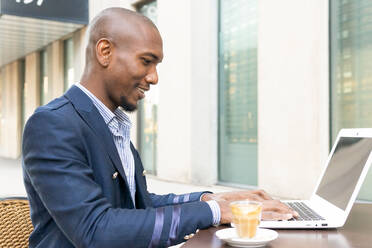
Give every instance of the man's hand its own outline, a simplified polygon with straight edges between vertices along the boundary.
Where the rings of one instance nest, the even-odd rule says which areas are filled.
[[[229,205],[230,203],[229,201],[221,200],[216,202],[218,203],[220,208],[221,214],[220,224],[230,224],[232,222],[232,218],[233,218],[231,210]]]
[[[264,200],[263,203],[262,216],[262,220],[287,220],[292,218],[296,218],[298,217],[298,213],[289,207],[285,204],[277,200]]]
[[[263,203],[262,216],[262,220],[286,220],[298,217],[298,213],[294,211],[289,207],[283,203],[277,200],[273,200],[265,191],[261,190],[253,190],[251,191],[241,191],[231,192],[212,194],[204,194],[202,198],[203,201],[214,200],[219,204],[221,212],[221,219],[220,223],[223,224],[231,223],[232,219],[232,215],[231,210],[229,204],[233,201],[243,200],[247,200],[258,201]]]

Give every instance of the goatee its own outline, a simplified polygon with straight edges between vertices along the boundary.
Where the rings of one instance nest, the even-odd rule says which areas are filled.
[[[120,106],[126,111],[128,112],[132,112],[136,110],[137,109],[137,105],[130,104],[124,96],[121,97],[121,102]]]

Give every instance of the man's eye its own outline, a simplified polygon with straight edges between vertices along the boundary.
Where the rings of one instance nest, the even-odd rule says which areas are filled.
[[[142,60],[145,66],[146,65],[147,65],[151,63],[151,60],[144,58],[142,58]]]

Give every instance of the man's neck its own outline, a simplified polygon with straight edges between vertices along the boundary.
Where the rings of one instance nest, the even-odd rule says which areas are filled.
[[[108,96],[104,94],[105,90],[104,90],[102,81],[99,79],[90,77],[84,73],[81,79],[80,84],[83,86],[96,97],[109,109],[113,112],[116,110],[117,106],[114,106],[112,102],[109,100]]]

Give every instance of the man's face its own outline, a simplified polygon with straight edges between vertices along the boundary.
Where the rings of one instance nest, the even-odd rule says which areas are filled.
[[[159,32],[153,27],[148,25],[142,27],[136,34],[131,36],[130,38],[126,37],[126,42],[117,41],[113,49],[113,56],[108,69],[108,82],[106,82],[106,91],[111,102],[116,106],[121,106],[125,110],[130,112],[136,110],[138,101],[145,97],[145,92],[149,90],[151,84],[157,84],[158,78],[156,66],[163,59],[162,42]]]

